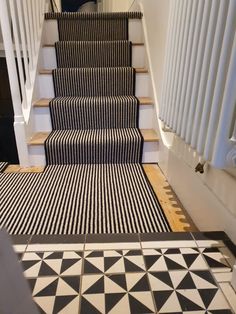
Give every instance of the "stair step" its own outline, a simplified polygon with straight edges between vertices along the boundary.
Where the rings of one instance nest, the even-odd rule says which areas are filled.
[[[55,44],[45,44],[44,43],[43,48],[55,48]],[[132,46],[144,46],[144,43],[140,42],[141,43],[137,42],[131,42]]]
[[[33,104],[34,106],[35,107],[48,107],[50,102],[53,99],[51,98],[42,98],[38,100]],[[141,105],[152,105],[153,103],[152,99],[149,97],[138,97],[140,104]]]
[[[48,136],[49,136],[50,132],[38,132],[34,134],[30,140],[29,139],[28,145],[43,145]],[[144,139],[144,142],[158,142],[159,140],[158,136],[155,130],[151,129],[140,129],[141,133]]]
[[[52,75],[52,69],[40,69],[39,72],[39,74],[44,75]],[[135,68],[136,73],[148,73],[148,70],[145,68]]]

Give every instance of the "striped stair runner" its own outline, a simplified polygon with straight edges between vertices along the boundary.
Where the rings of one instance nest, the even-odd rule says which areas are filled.
[[[0,162],[0,173],[3,172],[8,165],[8,163],[6,162]]]
[[[63,96],[76,96],[83,97],[92,96],[90,97],[99,96],[127,96],[134,95],[135,89],[135,71],[133,67],[106,68],[62,68],[53,70],[53,76],[55,93],[56,97]]]
[[[91,67],[129,67],[131,64],[131,51],[132,47],[131,42],[125,40],[121,41],[62,41],[56,42],[55,46],[57,58],[57,64],[58,68],[69,68],[80,67],[84,68]]]
[[[126,13],[61,13],[50,13],[46,14],[46,19],[56,19],[58,23],[59,37],[60,41],[98,41],[103,40],[107,41],[118,40],[128,40],[128,19],[137,18],[141,18],[143,13],[137,12],[128,12]]]
[[[127,13],[54,13],[46,14],[46,19],[57,19],[60,41],[55,44],[58,68],[53,70],[53,80],[56,97],[49,103],[53,130],[45,143],[47,166],[44,173],[0,174],[0,184],[5,187],[0,192],[2,197],[0,205],[0,226],[6,227],[11,234],[52,234],[157,232],[170,231],[170,227],[154,192],[142,168],[141,161],[143,139],[138,128],[138,118],[139,102],[135,96],[135,71],[131,66],[131,44],[128,40],[128,18],[142,18],[142,13],[131,12]]]

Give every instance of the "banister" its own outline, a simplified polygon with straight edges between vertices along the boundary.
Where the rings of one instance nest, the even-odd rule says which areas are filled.
[[[7,6],[7,4],[6,0],[0,0],[0,8],[1,6],[0,15],[0,20],[4,45],[5,52],[6,56],[6,60],[8,69],[8,73],[10,73],[9,77],[10,87],[12,97],[13,107],[15,115],[19,116],[23,116],[21,101],[20,91],[18,81],[17,71],[16,67],[15,62],[12,61],[16,59],[15,58],[14,49],[12,40],[10,22]]]
[[[32,101],[34,86],[37,73],[37,68],[43,24],[46,0],[0,0],[0,23],[2,31],[3,42],[6,58],[11,93],[14,112],[14,126],[16,142],[19,159],[21,166],[29,166],[29,162],[26,132],[26,123],[28,123]],[[11,24],[13,29],[13,35],[12,33]]]

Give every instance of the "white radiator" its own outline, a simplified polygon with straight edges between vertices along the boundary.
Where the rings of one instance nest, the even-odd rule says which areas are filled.
[[[165,69],[159,118],[198,153],[204,161],[209,161],[211,165],[217,168],[236,167],[236,0],[171,0]]]

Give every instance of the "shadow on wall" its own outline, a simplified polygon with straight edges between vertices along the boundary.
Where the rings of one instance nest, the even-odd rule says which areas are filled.
[[[0,58],[0,161],[6,161],[12,164],[19,164],[18,157],[15,139],[13,124],[14,124],[14,114],[13,109],[10,89],[8,75],[6,62],[5,58]]]
[[[65,12],[78,12],[76,11],[85,12],[95,12],[97,11],[97,7],[96,2],[97,4],[97,0],[92,0],[94,1],[88,0],[61,0],[62,11]]]

